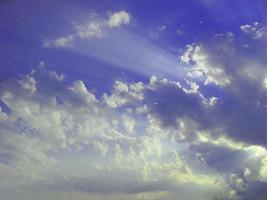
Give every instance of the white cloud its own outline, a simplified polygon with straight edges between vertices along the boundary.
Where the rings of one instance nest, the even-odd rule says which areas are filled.
[[[43,43],[43,47],[46,48],[52,47],[61,48],[67,47],[70,48],[73,46],[73,42],[75,38],[73,35],[68,35],[70,36],[60,37],[54,40],[47,40]]]
[[[139,101],[143,99],[144,98],[144,94],[143,93],[145,88],[144,84],[140,82],[136,83],[129,84],[129,87],[127,84],[120,81],[116,81],[114,85],[113,93],[109,96],[107,94],[103,94],[103,98],[104,102],[112,108],[115,108],[120,107],[128,103],[128,104],[134,101],[139,100]]]
[[[79,81],[75,81],[71,87],[69,87],[69,91],[70,90],[75,94],[80,97],[82,97],[80,98],[89,104],[92,103],[96,103],[97,101],[94,95],[88,91],[86,87],[82,81],[78,80]]]
[[[203,48],[201,46],[195,45],[188,45],[186,50],[182,56],[181,57],[181,61],[191,66],[192,66],[188,74],[189,76],[197,78],[203,78],[205,84],[210,84],[212,83],[219,86],[226,86],[230,84],[230,79],[226,74],[223,67],[218,64],[210,63],[209,56],[209,54],[205,52]]]
[[[122,119],[122,123],[126,131],[127,132],[132,133],[134,130],[135,124],[135,120],[128,115],[123,115]]]
[[[104,36],[103,27],[104,26],[103,23],[95,21],[93,21],[81,26],[77,26],[76,28],[77,30],[77,34],[80,38],[84,39],[85,38],[100,38]]]
[[[264,88],[266,88],[267,90],[267,77],[263,79],[265,80],[263,82]]]
[[[115,12],[110,15],[108,19],[90,19],[90,21],[86,23],[82,24],[76,25],[76,32],[66,36],[61,37],[51,40],[45,40],[43,43],[43,47],[46,48],[52,47],[63,48],[72,48],[74,44],[77,39],[84,39],[101,38],[105,36],[108,29],[110,29],[122,26],[122,25],[126,25],[130,23],[130,15],[125,11],[118,11],[120,12]]]
[[[93,141],[92,143],[94,148],[99,152],[100,152],[101,155],[105,156],[108,152],[109,145],[107,143],[103,143],[102,141],[102,143],[98,141]]]
[[[265,155],[264,155],[261,161],[260,175],[260,179],[266,182],[267,182],[267,156]]]
[[[31,92],[31,93],[35,93],[36,89],[36,85],[37,83],[35,79],[28,75],[27,74],[24,78],[23,76],[23,79],[19,80],[18,83],[22,88]]]
[[[130,21],[130,15],[125,11],[118,11],[120,12],[116,12],[109,16],[108,22],[108,26],[111,27],[116,27],[120,26],[124,24],[128,24]]]
[[[120,92],[121,93],[126,92],[127,93],[129,89],[128,90],[128,85],[120,81],[116,81],[115,84],[114,88],[116,92]]]

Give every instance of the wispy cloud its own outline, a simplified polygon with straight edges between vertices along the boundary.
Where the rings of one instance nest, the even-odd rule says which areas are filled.
[[[52,40],[45,40],[43,44],[44,49],[45,48],[52,47],[63,48],[67,48],[72,47],[75,40],[79,38],[82,39],[100,38],[105,36],[106,34],[106,29],[109,29],[119,27],[123,25],[126,25],[130,23],[130,15],[125,11],[118,11],[120,12],[115,12],[109,15],[107,19],[97,19],[99,20],[93,19],[87,23],[80,25],[76,25],[75,30],[76,28],[76,32],[69,35],[60,37]]]
[[[162,77],[166,76],[175,78],[184,76],[184,72],[180,66],[178,57],[173,54],[154,44],[146,38],[126,29],[124,26],[130,23],[131,19],[130,14],[124,11],[108,14],[108,18],[103,20],[99,19],[92,19],[88,22],[84,24],[75,26],[76,32],[53,40],[46,40],[42,47],[49,48],[69,48],[86,56],[91,56],[103,61],[107,62],[117,67],[147,76],[155,74]],[[157,31],[163,31],[168,27],[162,26]]]

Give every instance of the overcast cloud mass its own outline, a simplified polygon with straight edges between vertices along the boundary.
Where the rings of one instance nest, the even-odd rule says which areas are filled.
[[[7,200],[267,200],[267,194],[267,0],[165,0],[137,0],[133,1],[117,0],[112,1],[36,0],[21,1],[17,0],[0,1],[0,200]]]

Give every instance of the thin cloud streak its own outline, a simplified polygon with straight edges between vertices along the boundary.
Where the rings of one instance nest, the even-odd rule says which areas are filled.
[[[165,50],[154,44],[148,40],[134,33],[122,28],[110,31],[108,34],[108,36],[100,39],[86,41],[82,40],[78,41],[73,50],[78,51],[85,55],[89,55],[96,58],[131,71],[147,75],[147,76],[156,75],[160,77],[166,77],[178,79],[184,77],[185,71],[183,67],[179,62],[179,57]]]

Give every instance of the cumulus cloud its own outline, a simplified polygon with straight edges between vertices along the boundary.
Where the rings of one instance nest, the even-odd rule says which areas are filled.
[[[189,94],[191,89],[184,90],[176,83],[172,83],[166,80],[157,80],[154,76],[149,84],[139,83],[126,83],[119,81],[115,82],[113,91],[117,98],[126,98],[125,108],[119,110],[107,103],[105,98],[97,99],[93,93],[88,90],[86,84],[79,80],[63,87],[65,79],[61,80],[50,75],[55,73],[43,69],[25,76],[28,82],[36,82],[34,93],[26,87],[21,87],[21,82],[25,83],[25,78],[15,79],[12,84],[7,82],[1,93],[1,98],[5,104],[11,110],[11,114],[1,114],[1,139],[0,158],[1,176],[7,178],[10,182],[1,181],[1,191],[5,193],[9,189],[46,192],[63,192],[67,190],[72,190],[76,192],[101,195],[108,194],[113,194],[115,199],[120,194],[128,195],[129,198],[137,199],[141,196],[156,197],[163,192],[162,199],[173,199],[177,194],[177,189],[183,191],[181,199],[186,199],[191,192],[189,188],[195,187],[195,196],[201,196],[205,199],[210,195],[215,196],[217,192],[228,187],[217,174],[200,174],[191,167],[183,157],[180,151],[176,150],[177,140],[168,139],[172,136],[186,134],[180,130],[163,128],[159,122],[158,117],[149,112],[150,106],[144,110],[145,104],[152,103],[143,99],[147,97],[145,90],[157,91],[161,85],[170,85]],[[55,91],[44,90],[47,80],[53,81]],[[138,108],[143,109],[143,112],[137,112]]]
[[[165,199],[175,199],[178,195],[182,200],[193,199],[211,199],[219,197],[233,199],[251,193],[256,184],[263,188],[266,181],[266,150],[262,142],[253,139],[253,134],[249,133],[256,128],[247,122],[262,113],[253,112],[254,104],[249,111],[245,111],[246,102],[242,103],[240,108],[236,105],[241,99],[231,93],[233,107],[237,108],[239,112],[229,113],[221,98],[206,96],[200,85],[192,80],[182,83],[159,78],[152,76],[148,83],[115,81],[112,90],[97,98],[84,81],[78,80],[68,83],[64,74],[42,68],[34,72],[4,83],[1,92],[1,100],[12,111],[8,113],[0,112],[1,141],[0,148],[0,176],[8,178],[9,182],[0,181],[1,192],[5,193],[9,190],[25,190],[34,195],[34,191],[51,195],[55,192],[63,194],[70,190],[80,195],[85,193],[93,197],[117,199],[123,198],[136,199],[144,198]],[[261,130],[264,120],[257,122],[257,130]],[[239,118],[241,125],[237,123]],[[258,131],[259,136],[263,132]],[[12,199],[10,195],[7,199]]]
[[[108,22],[108,26],[111,27],[116,27],[120,26],[124,24],[128,24],[130,21],[130,16],[127,12],[123,11],[121,11],[119,12],[113,13],[113,14],[109,16]]]
[[[142,82],[134,83],[129,85],[120,81],[115,81],[114,88],[113,86],[113,91],[111,95],[109,95],[105,93],[103,95],[103,99],[106,104],[112,108],[115,108],[120,107],[126,104],[130,104],[130,102],[133,102],[137,100],[141,100],[144,98],[144,94],[145,86]]]

